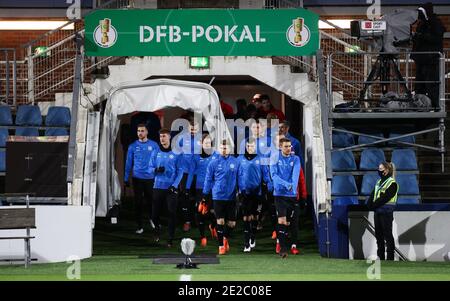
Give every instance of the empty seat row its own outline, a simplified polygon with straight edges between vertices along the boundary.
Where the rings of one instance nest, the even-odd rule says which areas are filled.
[[[360,204],[358,197],[350,196],[346,196],[348,197],[336,197],[333,201],[333,206],[339,206],[356,205]],[[417,198],[402,197],[398,197],[397,200],[397,204],[419,204],[419,199]]]
[[[331,194],[334,196],[353,196],[357,197],[358,195],[365,196],[369,196],[373,189],[376,183],[379,178],[378,174],[368,173],[363,176],[360,193],[359,194],[355,179],[352,175],[338,175],[333,177],[332,181]],[[415,175],[407,174],[400,174],[396,175],[395,179],[399,187],[398,195],[419,196],[419,188],[417,178]]]
[[[14,132],[16,136],[39,136],[39,130],[37,127],[42,126],[42,116],[38,106],[24,105],[18,106],[14,125],[10,107],[3,104],[0,108],[0,126],[22,126],[15,129]],[[45,126],[62,127],[66,127],[70,126],[71,115],[69,108],[56,106],[49,108],[48,113],[45,119]],[[6,169],[6,153],[5,148],[10,129],[3,127],[5,128],[0,128],[0,172],[4,172]],[[68,135],[68,130],[65,128],[47,128],[45,131],[45,136],[63,136]]]
[[[24,126],[23,128],[18,128],[15,133],[15,135],[22,136],[39,136],[39,132],[38,129],[31,126],[42,126],[42,116],[38,106],[28,105],[20,105],[18,108],[15,121],[15,125]],[[69,108],[65,107],[55,106],[49,108],[48,113],[45,119],[45,126],[64,127],[70,126],[71,117]],[[8,106],[0,106],[0,125],[5,126],[13,126],[13,120],[10,107]],[[52,128],[46,129],[45,136],[53,136],[68,135],[68,130],[64,128]]]
[[[347,147],[352,146],[357,144],[355,135],[349,133],[339,132],[333,132],[332,137],[332,141],[333,147]],[[380,139],[364,136],[359,136],[358,140],[358,144],[363,144],[372,143],[376,141],[384,138],[383,134],[379,133],[369,135],[374,136],[381,138]],[[406,146],[396,141],[411,143],[415,143],[415,136],[407,136],[393,141],[389,141],[387,145],[401,145]],[[388,138],[394,138],[405,134],[395,133],[390,133]],[[373,146],[380,146],[384,143],[376,144]]]
[[[416,170],[418,169],[415,151],[412,149],[404,148],[406,149],[396,149],[392,151],[392,156],[391,161],[394,163],[397,170]],[[369,148],[362,151],[360,161],[359,170],[377,170],[380,163],[385,162],[386,160],[383,150],[378,148]],[[332,152],[332,167],[333,171],[353,171],[357,170],[355,159],[352,151],[348,150],[343,151],[336,151]]]

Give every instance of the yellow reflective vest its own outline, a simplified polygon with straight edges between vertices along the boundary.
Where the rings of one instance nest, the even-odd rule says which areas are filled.
[[[380,178],[376,183],[375,187],[373,201],[377,200],[380,196],[381,193],[385,193],[386,190],[394,183],[396,183],[394,179],[390,177],[383,182],[382,183]],[[397,184],[397,189],[394,196],[385,204],[395,205],[397,200],[397,196],[399,188],[398,183]]]

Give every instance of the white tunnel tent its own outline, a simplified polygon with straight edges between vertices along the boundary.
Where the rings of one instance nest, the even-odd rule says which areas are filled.
[[[232,142],[225,118],[221,110],[218,96],[213,87],[207,84],[203,83],[166,79],[157,79],[137,82],[124,83],[112,88],[109,92],[108,98],[103,119],[103,127],[101,131],[98,161],[98,175],[97,180],[98,188],[96,216],[105,216],[110,208],[120,200],[121,189],[118,174],[114,167],[115,163],[114,145],[119,129],[120,123],[118,116],[138,111],[145,112],[151,112],[170,107],[177,107],[201,114],[205,121],[205,127],[215,141],[227,140]]]

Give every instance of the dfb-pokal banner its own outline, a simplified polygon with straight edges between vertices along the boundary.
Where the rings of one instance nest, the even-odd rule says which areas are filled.
[[[314,55],[319,46],[318,15],[304,9],[250,10],[228,10],[198,9],[168,10],[97,10],[87,16],[85,20],[85,48],[87,56],[289,56],[299,56]]]

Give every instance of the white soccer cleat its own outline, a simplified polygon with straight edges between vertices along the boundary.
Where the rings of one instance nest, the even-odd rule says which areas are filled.
[[[153,219],[149,219],[150,225],[152,229],[155,229],[155,225],[152,220]]]
[[[250,252],[251,251],[251,247],[250,246],[248,247],[244,247],[244,248],[243,252],[246,253]]]
[[[250,248],[253,248],[251,249],[255,248],[256,244],[256,240],[254,238],[253,242],[251,239],[250,242]]]
[[[142,228],[137,230],[134,232],[137,234],[142,234],[144,231]]]

